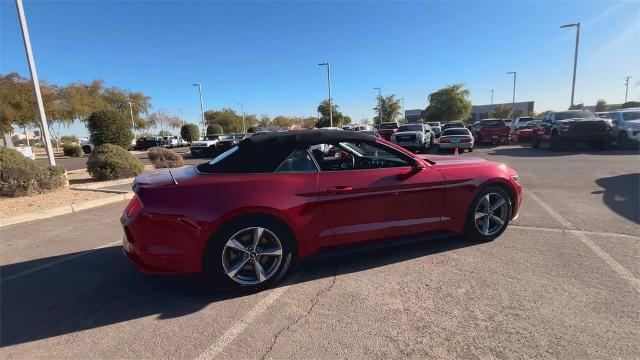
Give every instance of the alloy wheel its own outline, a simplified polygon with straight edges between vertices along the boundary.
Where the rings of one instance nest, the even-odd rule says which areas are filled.
[[[283,254],[282,244],[276,235],[272,232],[265,228],[259,227],[250,227],[239,231],[229,238],[224,247],[222,254],[222,263],[225,273],[234,281],[242,285],[257,285],[267,280],[276,274],[282,260]]]
[[[508,201],[500,193],[488,193],[480,199],[475,209],[474,222],[477,229],[480,233],[486,236],[490,236],[499,232],[504,226],[507,220],[509,209]]]

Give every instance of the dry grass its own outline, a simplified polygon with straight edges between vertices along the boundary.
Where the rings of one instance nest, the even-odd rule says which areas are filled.
[[[54,208],[71,204],[113,196],[117,194],[104,192],[79,190],[65,189],[60,190],[38,195],[14,198],[0,197],[0,217],[7,217],[15,216],[37,211]]]

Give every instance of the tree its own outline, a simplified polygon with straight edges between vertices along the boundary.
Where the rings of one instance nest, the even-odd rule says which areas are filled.
[[[464,84],[456,84],[448,86],[430,94],[428,98],[429,104],[426,109],[426,121],[440,121],[463,120],[468,119],[471,113],[471,103],[468,99],[470,91],[464,88]]]
[[[318,118],[314,117],[307,117],[303,119],[302,120],[301,126],[307,129],[313,129],[315,126],[318,120]]]
[[[182,138],[186,141],[190,142],[198,140],[200,137],[200,131],[198,126],[194,124],[185,124],[181,129],[180,133]]]
[[[216,124],[220,125],[223,129],[223,133],[237,133],[242,132],[242,117],[236,114],[235,110],[229,108],[225,108],[219,111],[213,110],[204,111],[206,125]]]
[[[603,99],[598,99],[595,107],[595,111],[598,112],[602,112],[607,110],[607,104],[605,100]]]
[[[377,96],[377,105],[373,109],[377,114],[374,118],[374,123],[379,124],[383,122],[390,122],[395,121],[400,116],[402,116],[401,111],[401,104],[400,99],[396,99],[395,95],[393,94],[387,96]],[[382,118],[379,118],[381,114]]]
[[[212,125],[208,125],[206,130],[207,134],[205,135],[219,134],[223,134],[224,132],[223,127],[218,124],[210,124]]]
[[[640,102],[636,101],[628,101],[623,104],[621,108],[629,108],[640,107]]]
[[[511,111],[511,107],[506,105],[499,105],[494,108],[494,110],[490,115],[491,118],[506,119],[510,117]]]
[[[542,112],[536,114],[535,117],[537,119],[543,119],[547,114],[551,112],[551,110],[546,110]]]
[[[170,136],[173,134],[168,130],[160,130],[158,134],[158,136],[164,137],[165,136]]]
[[[166,120],[166,124],[171,128],[177,129],[182,127],[182,122],[181,118],[174,116],[172,116],[167,119]]]
[[[578,103],[580,104],[575,104],[570,106],[568,110],[583,110],[584,108],[584,104],[582,103]]]
[[[106,143],[120,146],[126,149],[129,147],[133,138],[130,121],[122,112],[115,110],[101,110],[93,113],[87,118],[87,126],[91,135],[91,140],[94,146],[99,146]]]
[[[297,125],[301,124],[301,119],[299,118],[286,116],[282,115],[278,115],[272,120],[270,125],[276,127],[285,128],[289,128],[295,125]]]
[[[269,126],[271,121],[270,120],[269,116],[263,113],[257,121],[256,125],[260,127],[267,127]]]
[[[315,125],[318,128],[327,127],[331,126],[329,106],[328,100],[323,100],[319,105],[317,109],[321,116],[320,117]],[[340,127],[343,125],[351,123],[351,118],[343,114],[338,110],[339,106],[334,103],[332,103],[331,109],[332,107],[333,127]]]

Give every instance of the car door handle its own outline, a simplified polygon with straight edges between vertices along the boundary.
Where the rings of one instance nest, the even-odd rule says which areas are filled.
[[[330,193],[336,194],[341,193],[352,191],[354,189],[350,186],[335,186],[337,187],[332,187],[327,189],[327,192]]]

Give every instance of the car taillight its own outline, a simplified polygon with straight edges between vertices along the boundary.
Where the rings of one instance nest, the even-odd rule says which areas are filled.
[[[136,214],[142,209],[143,205],[142,200],[141,202],[140,198],[136,195],[135,194],[125,209],[125,214],[129,217],[130,217]]]
[[[471,142],[472,138],[471,140],[471,137],[462,137],[461,139],[460,137],[460,142]]]
[[[450,143],[450,139],[445,137],[441,137],[439,141],[441,143]]]

